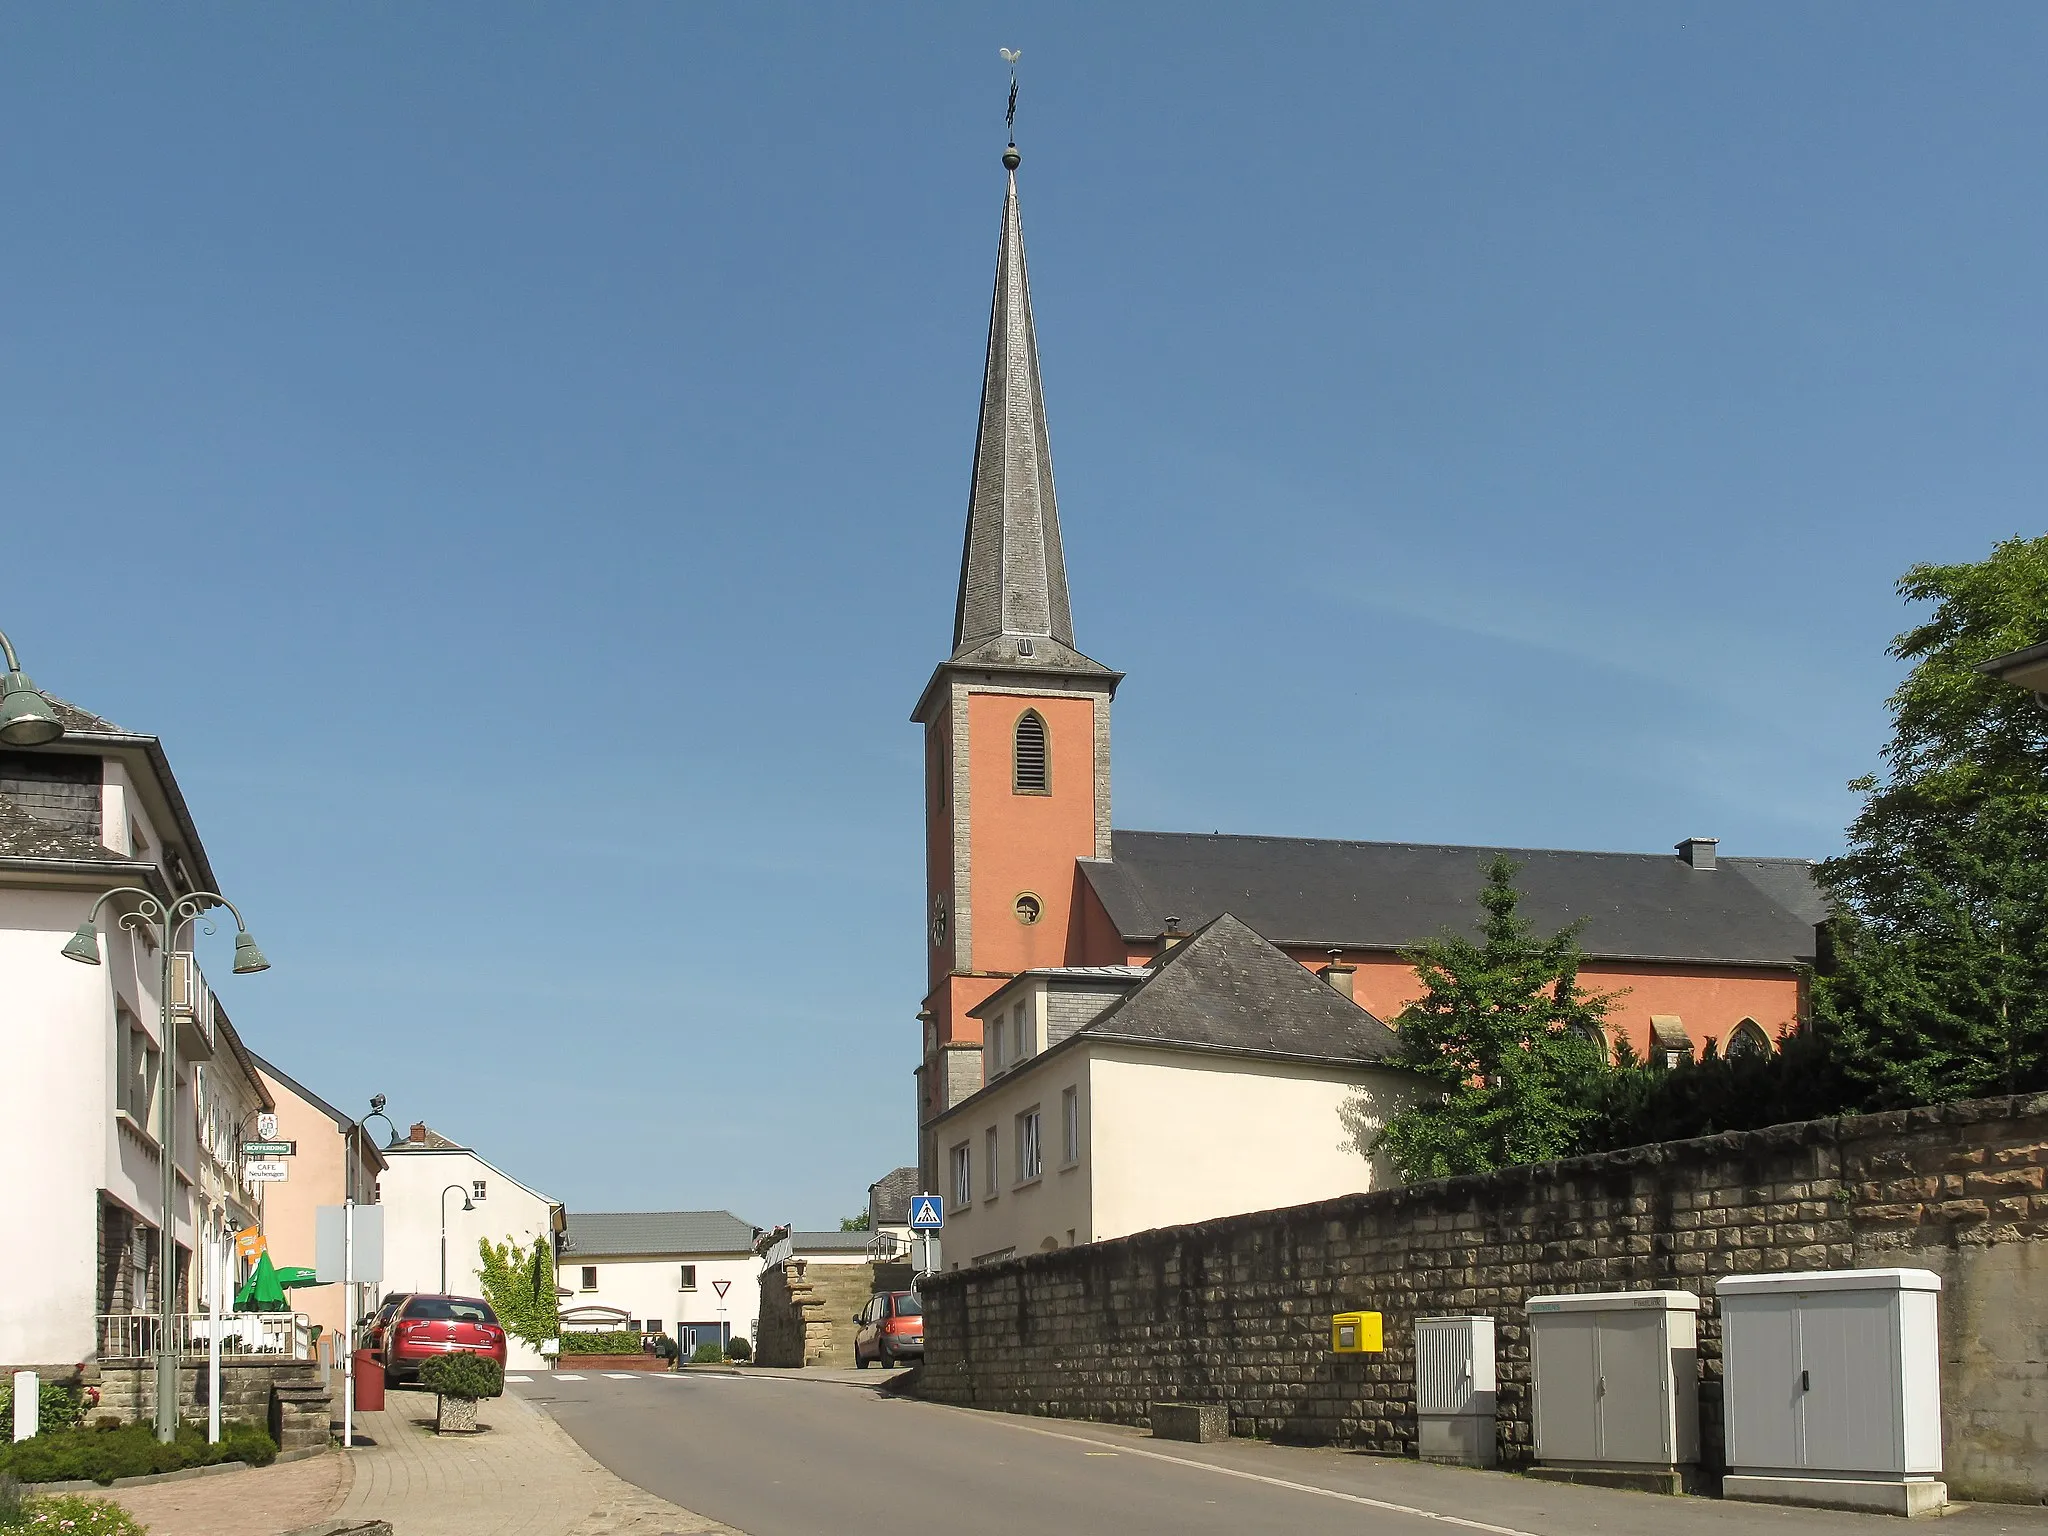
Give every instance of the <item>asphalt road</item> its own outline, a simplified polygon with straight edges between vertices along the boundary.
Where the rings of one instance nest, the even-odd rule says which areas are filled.
[[[1076,1422],[979,1413],[888,1397],[870,1383],[767,1376],[642,1376],[623,1381],[592,1374],[577,1382],[542,1376],[509,1389],[544,1405],[591,1455],[630,1483],[754,1536],[901,1536],[904,1531],[990,1536],[1041,1536],[1049,1530],[1136,1536],[1337,1536],[1443,1536],[1472,1529],[1498,1536],[1725,1536],[1874,1535],[1903,1528],[1886,1517],[1813,1512],[1551,1485],[1516,1476],[1436,1467],[1336,1450],[1278,1447],[1242,1441],[1200,1446],[1153,1440],[1142,1432]],[[2048,1532],[2048,1512],[1984,1505],[1943,1522],[1944,1533]]]

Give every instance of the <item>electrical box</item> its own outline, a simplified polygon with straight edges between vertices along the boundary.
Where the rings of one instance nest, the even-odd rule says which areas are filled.
[[[1730,1475],[1723,1484],[1726,1497],[1920,1514],[1944,1507],[1937,1309],[1940,1277],[1920,1268],[1727,1276],[1715,1286],[1722,1316],[1726,1439]]]
[[[1419,1454],[1422,1459],[1491,1467],[1497,1462],[1495,1331],[1492,1317],[1458,1316],[1416,1319],[1416,1398]]]
[[[1378,1353],[1383,1351],[1382,1315],[1378,1312],[1361,1311],[1336,1314],[1332,1321],[1332,1351],[1339,1353]]]
[[[1536,1295],[1526,1303],[1532,1330],[1535,1453],[1540,1464],[1566,1469],[1676,1474],[1687,1482],[1698,1460],[1697,1296],[1684,1290]]]

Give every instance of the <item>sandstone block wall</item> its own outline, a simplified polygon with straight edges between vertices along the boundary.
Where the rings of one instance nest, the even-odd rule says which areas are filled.
[[[766,1366],[853,1366],[853,1319],[878,1288],[875,1264],[817,1263],[795,1259],[763,1268],[755,1344],[757,1363]]]
[[[1710,1472],[1721,1467],[1720,1338],[1712,1282],[1729,1273],[1886,1266],[1926,1267],[1942,1275],[1943,1404],[1948,1482],[1957,1497],[2040,1502],[2048,1488],[2048,1095],[1822,1121],[1669,1143],[1157,1231],[926,1280],[925,1396],[975,1407],[1142,1424],[1151,1400],[1224,1402],[1235,1433],[1413,1454],[1413,1319],[1431,1314],[1488,1313],[1497,1320],[1501,1460],[1512,1466],[1531,1457],[1527,1296],[1570,1290],[1685,1288],[1702,1295],[1700,1364],[1703,1455]],[[1327,1350],[1331,1313],[1374,1308],[1386,1315],[1386,1354],[1338,1359]]]

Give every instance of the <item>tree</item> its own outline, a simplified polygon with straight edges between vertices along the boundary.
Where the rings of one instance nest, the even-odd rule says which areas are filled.
[[[1895,637],[1889,653],[1913,666],[1889,702],[1893,732],[1883,752],[1884,770],[1851,783],[1866,798],[1849,831],[1849,851],[1820,866],[1819,877],[1838,913],[1831,926],[1832,956],[1816,984],[1816,1020],[1866,1106],[1879,1108],[2048,1087],[2048,716],[2025,691],[1975,671],[1980,662],[2039,641],[2048,630],[2048,538],[2006,540],[1976,564],[1914,566],[1897,584],[1903,598],[1934,604],[1925,621]]]
[[[1582,958],[1576,923],[1546,940],[1537,939],[1520,915],[1515,862],[1499,854],[1491,861],[1480,900],[1485,916],[1480,943],[1451,932],[1405,952],[1425,990],[1395,1021],[1401,1047],[1398,1062],[1428,1083],[1423,1095],[1391,1119],[1372,1141],[1388,1151],[1403,1177],[1410,1180],[1484,1171],[1570,1154],[1578,1127],[1592,1114],[1588,1079],[1606,1070],[1601,1025],[1617,994],[1589,994],[1577,984]]]
[[[870,1218],[869,1213],[865,1211],[856,1216],[841,1218],[840,1227],[841,1232],[864,1232],[870,1230]]]
[[[560,1337],[559,1311],[553,1249],[548,1236],[535,1238],[530,1252],[510,1237],[496,1245],[488,1239],[479,1239],[481,1289],[508,1333],[537,1348],[545,1341]]]

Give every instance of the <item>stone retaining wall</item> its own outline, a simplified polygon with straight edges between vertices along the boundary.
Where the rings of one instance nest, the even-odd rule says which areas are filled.
[[[1236,1433],[1413,1455],[1413,1318],[1446,1313],[1491,1313],[1497,1326],[1501,1460],[1512,1466],[1530,1459],[1529,1348],[1523,1304],[1535,1292],[1683,1287],[1703,1295],[1700,1344],[1702,1448],[1709,1471],[1722,1464],[1719,1322],[1711,1285],[1722,1274],[1874,1266],[1920,1266],[1940,1273],[1947,1478],[1956,1497],[2041,1502],[2048,1488],[2048,1094],[1824,1121],[1669,1143],[1157,1231],[927,1279],[924,1396],[963,1405],[1142,1425],[1151,1400],[1225,1402]],[[1386,1354],[1338,1359],[1327,1350],[1331,1313],[1374,1308],[1386,1315]]]

